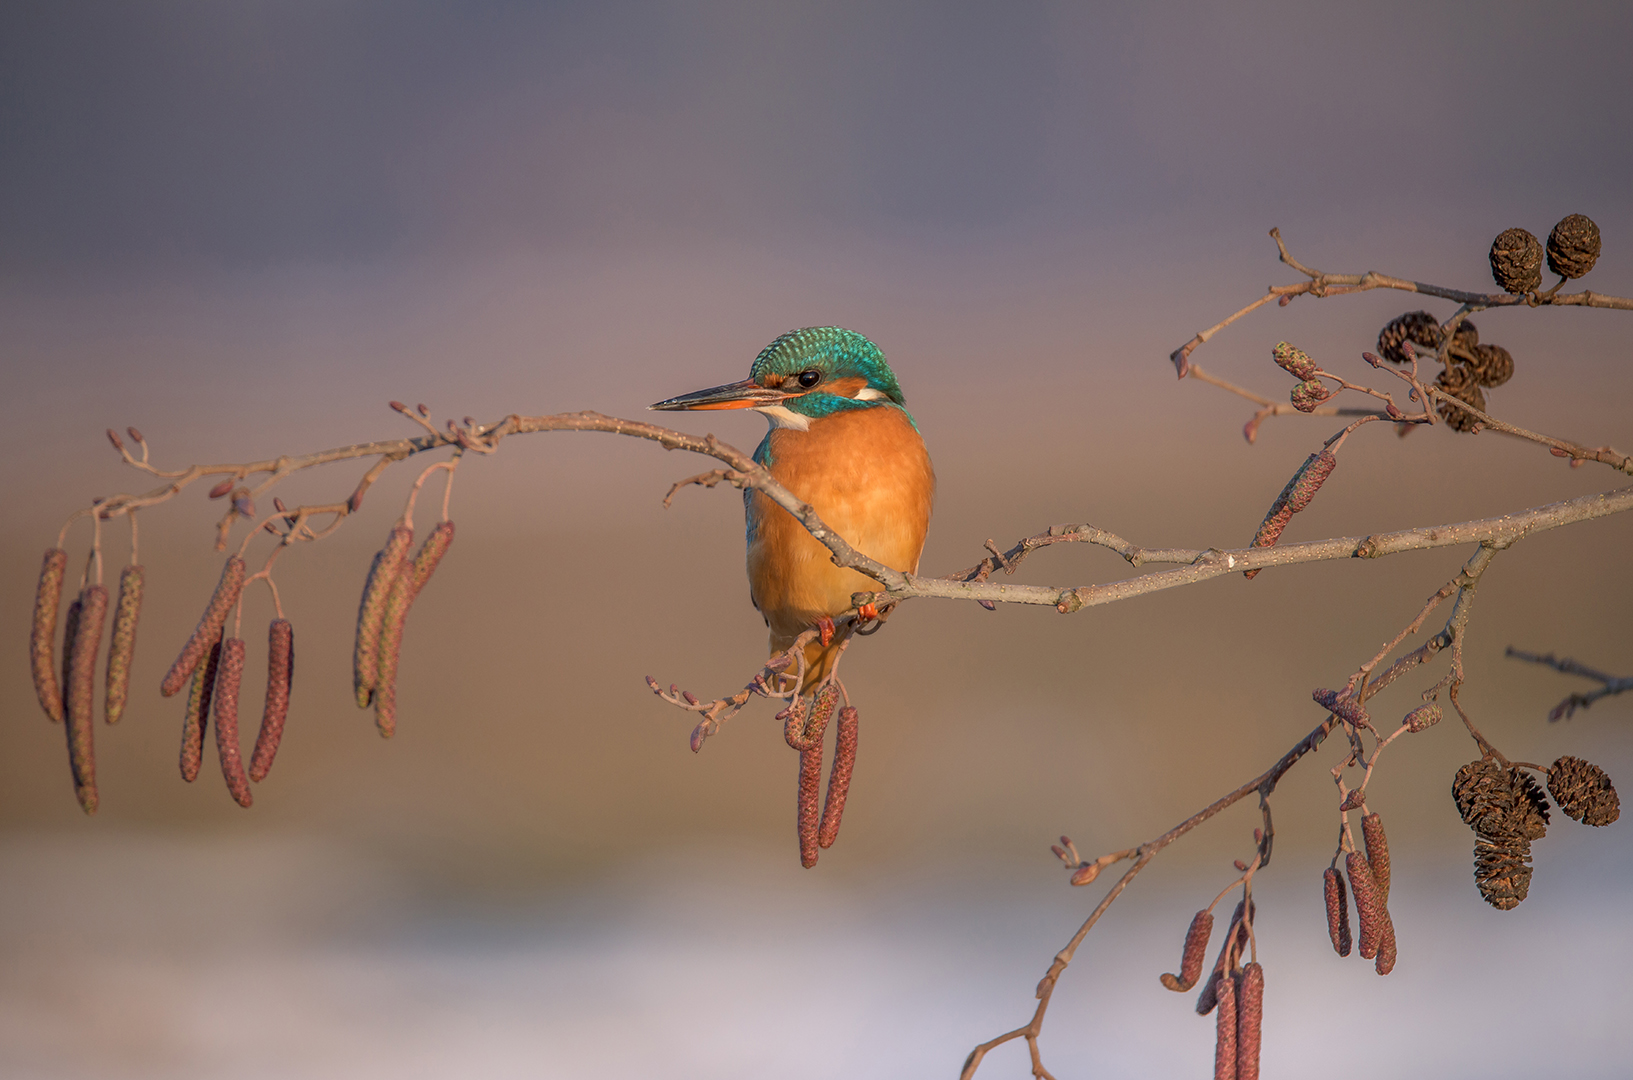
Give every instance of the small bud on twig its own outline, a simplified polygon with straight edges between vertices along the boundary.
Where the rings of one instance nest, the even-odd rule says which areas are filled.
[[[279,746],[289,708],[294,656],[292,625],[287,619],[274,619],[269,626],[268,674],[263,715],[252,755],[248,778],[258,783],[264,780],[269,772]]]
[[[1174,992],[1186,992],[1193,987],[1200,976],[1207,946],[1213,925],[1213,916],[1211,911],[1204,909],[1196,913],[1188,929],[1182,952],[1182,960],[1179,976],[1168,973],[1161,974],[1160,981],[1164,987]]]
[[[241,593],[245,574],[245,564],[241,558],[234,556],[227,560],[217,587],[195,631],[170,669],[161,685],[162,696],[172,696],[179,691],[204,655],[209,643],[218,639],[226,617]]]
[[[45,552],[37,587],[30,637],[30,661],[34,684],[39,701],[48,718],[60,723],[64,718],[61,688],[58,681],[55,658],[55,638],[67,557],[64,549],[52,547]]]
[[[235,479],[229,478],[219,482],[210,489],[208,493],[208,498],[212,500],[218,499],[226,496],[232,491],[235,485]]]
[[[124,444],[115,430],[109,427],[106,432],[107,436],[115,449],[123,454],[125,450]]]
[[[1429,702],[1414,709],[1403,718],[1403,723],[1411,733],[1418,733],[1436,724],[1442,718],[1443,712],[1441,708],[1437,703]]]

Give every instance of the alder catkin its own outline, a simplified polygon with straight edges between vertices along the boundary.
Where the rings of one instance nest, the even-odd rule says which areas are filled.
[[[840,710],[834,757],[831,767],[818,838],[820,847],[828,849],[835,841],[839,830],[853,772],[858,740],[859,714],[855,707],[847,705]]]
[[[218,754],[226,784],[235,801],[242,807],[248,808],[253,800],[241,758],[238,731],[238,703],[246,651],[245,642],[240,638],[228,638],[222,642],[217,683],[214,694],[214,713]]]
[[[820,751],[825,731],[839,697],[838,687],[831,683],[822,687],[812,699],[805,710],[790,709],[784,725],[785,740],[792,748],[802,752],[811,749]]]
[[[819,805],[822,755],[820,740],[814,748],[800,751],[800,773],[797,793],[798,831],[802,866],[807,869],[813,867],[818,859]]]
[[[128,702],[130,669],[134,653],[136,634],[143,595],[144,567],[132,564],[125,567],[121,573],[118,598],[112,630],[106,672],[105,722],[109,724],[118,723]]]
[[[1359,928],[1358,952],[1363,959],[1375,959],[1381,942],[1387,915],[1369,864],[1361,853],[1352,851],[1346,857],[1346,868],[1355,902]]]
[[[217,587],[195,630],[167,674],[161,685],[161,695],[168,697],[177,693],[187,682],[188,677],[203,658],[211,643],[219,638],[227,615],[237,601],[242,590],[245,574],[245,564],[242,558],[234,556],[227,560]]]
[[[1362,821],[1362,829],[1367,858],[1379,895],[1380,903],[1387,905],[1390,888],[1390,857],[1381,819],[1376,812],[1365,816]]]
[[[1383,913],[1383,927],[1374,968],[1379,976],[1387,975],[1393,970],[1397,957],[1396,937],[1391,917],[1386,908]]]
[[[210,644],[205,659],[196,666],[190,681],[180,755],[180,771],[184,781],[194,782],[201,767],[203,742],[211,709],[211,702],[219,666],[221,643],[218,639]]]
[[[286,618],[272,620],[269,626],[268,674],[263,715],[254,748],[248,775],[251,780],[258,783],[264,780],[271,768],[280,743],[289,707],[294,657],[292,625]]]
[[[1166,972],[1159,977],[1162,985],[1171,991],[1185,992],[1194,987],[1200,975],[1213,923],[1213,916],[1210,910],[1204,909],[1197,912],[1189,926],[1182,950],[1182,959],[1179,976]]]
[[[1243,923],[1244,913],[1250,921],[1252,916],[1245,901],[1239,901],[1233,915],[1209,978],[1205,981],[1196,1005],[1198,1015],[1206,1015],[1216,1007],[1222,980],[1233,967],[1248,939],[1248,932]]]
[[[1226,971],[1218,978],[1215,1080],[1237,1080],[1238,1048],[1238,1018],[1236,1004],[1236,976]]]
[[[1352,947],[1351,928],[1347,907],[1347,899],[1341,875],[1335,867],[1329,867],[1324,873],[1324,900],[1330,937],[1335,950],[1340,957],[1348,957]]]
[[[51,721],[60,722],[64,719],[62,693],[57,674],[54,650],[56,632],[67,557],[65,549],[53,547],[45,552],[38,582],[31,626],[30,659],[34,685],[42,708]]]
[[[1332,451],[1326,449],[1310,455],[1291,478],[1273,503],[1249,547],[1267,547],[1275,545],[1292,515],[1305,509],[1336,467],[1337,461]],[[1251,579],[1259,573],[1259,569],[1244,571],[1244,578]]]
[[[403,565],[387,596],[378,648],[378,673],[375,691],[376,723],[382,737],[391,737],[395,730],[395,694],[402,639],[409,609],[447,551],[455,534],[452,521],[440,522],[425,540],[411,563]]]
[[[66,730],[71,769],[78,799],[85,813],[94,814],[98,806],[94,753],[94,672],[108,605],[108,594],[105,587],[98,583],[83,590],[77,603],[80,609],[74,621],[72,642],[67,647],[67,672],[65,680],[65,702]]]
[[[1255,961],[1245,964],[1239,978],[1237,1013],[1237,1063],[1236,1080],[1258,1080],[1259,1072],[1263,1009],[1264,978],[1262,966]]]
[[[414,533],[400,523],[392,531],[385,546],[375,556],[366,580],[360,603],[354,647],[354,691],[358,707],[367,708],[378,682],[380,634],[383,626],[386,604],[391,589],[401,571]]]

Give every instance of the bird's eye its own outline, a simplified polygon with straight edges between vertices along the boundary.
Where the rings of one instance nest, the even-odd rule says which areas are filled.
[[[802,388],[809,389],[816,385],[820,380],[821,376],[819,372],[815,370],[807,370],[800,373],[797,377],[797,381]]]

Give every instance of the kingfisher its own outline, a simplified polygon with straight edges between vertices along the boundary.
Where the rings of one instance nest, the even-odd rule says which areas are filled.
[[[862,334],[837,326],[803,328],[781,335],[759,353],[744,380],[670,398],[649,407],[658,411],[752,409],[766,416],[771,426],[752,457],[781,484],[815,509],[820,518],[860,552],[894,569],[916,574],[932,510],[935,478],[928,452],[896,378],[879,347]],[[751,600],[768,625],[771,655],[787,650],[801,633],[851,608],[852,593],[877,590],[881,584],[859,572],[834,565],[829,551],[793,517],[759,491],[744,489],[746,558]],[[825,679],[837,657],[838,642],[815,640],[806,648],[807,674],[802,693]]]

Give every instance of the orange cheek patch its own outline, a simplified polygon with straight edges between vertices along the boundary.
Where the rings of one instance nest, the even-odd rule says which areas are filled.
[[[852,398],[867,385],[866,379],[858,377],[848,377],[830,381],[821,388],[827,392],[839,396]]]

